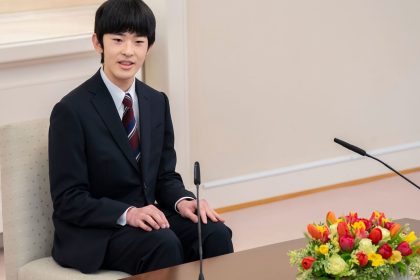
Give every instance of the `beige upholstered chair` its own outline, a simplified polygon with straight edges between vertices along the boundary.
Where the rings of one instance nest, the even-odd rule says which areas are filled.
[[[44,119],[3,126],[0,131],[0,154],[2,201],[4,233],[5,267],[7,280],[74,280],[84,279],[89,280],[103,280],[120,279],[130,275],[121,272],[111,271],[101,271],[95,274],[83,274],[76,270],[60,267],[51,257],[51,251],[53,238],[52,209],[52,203],[49,188],[47,140],[49,121]]]

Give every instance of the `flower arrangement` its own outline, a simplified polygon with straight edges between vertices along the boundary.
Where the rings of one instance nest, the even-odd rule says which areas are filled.
[[[398,276],[410,276],[414,279],[420,279],[420,241],[413,231],[409,230],[409,225],[401,225],[385,217],[384,213],[374,211],[369,219],[359,218],[357,213],[350,213],[349,215],[337,218],[331,210],[326,217],[326,223],[309,224],[305,235],[308,240],[307,247],[288,252],[290,263],[298,268],[297,279],[305,280],[314,279],[370,279],[391,279]]]

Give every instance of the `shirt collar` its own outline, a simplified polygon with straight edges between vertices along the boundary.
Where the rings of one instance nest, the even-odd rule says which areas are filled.
[[[100,68],[100,73],[103,80],[112,97],[116,107],[118,108],[122,106],[122,102],[124,98],[126,92],[125,92],[109,80],[103,70],[103,67]],[[130,93],[131,97],[134,98],[136,93],[135,90],[135,78],[133,82],[133,83],[130,87],[127,93]]]

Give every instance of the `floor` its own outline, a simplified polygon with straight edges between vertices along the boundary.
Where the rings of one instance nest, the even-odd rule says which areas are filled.
[[[233,239],[235,251],[239,251],[288,240],[302,237],[308,223],[323,221],[327,212],[332,209],[337,215],[347,214],[351,211],[358,212],[360,216],[369,217],[373,210],[384,212],[390,218],[411,218],[420,220],[420,191],[398,177],[390,178],[356,186],[337,189],[290,199],[255,207],[230,212],[223,214],[227,224],[231,227],[234,233]],[[0,250],[0,280],[5,280],[4,271],[4,253]],[[420,182],[420,172],[409,174],[411,181]]]

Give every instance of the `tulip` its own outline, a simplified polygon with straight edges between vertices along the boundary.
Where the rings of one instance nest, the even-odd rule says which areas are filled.
[[[339,243],[340,247],[343,251],[350,252],[353,248],[355,244],[355,241],[353,237],[351,236],[341,236],[339,239]]]
[[[396,234],[398,234],[401,228],[401,225],[397,223],[395,223],[391,226],[390,231],[390,233],[392,238],[395,237]]]
[[[388,243],[383,244],[379,249],[378,252],[383,258],[383,259],[387,259],[391,257],[392,255],[392,249]]]
[[[410,247],[409,243],[405,241],[401,242],[397,247],[396,250],[400,251],[402,255],[403,256],[408,256],[412,254],[412,249]]]
[[[337,226],[337,230],[338,234],[340,237],[343,236],[349,236],[350,234],[348,227],[346,223],[347,222],[339,222]]]
[[[315,263],[316,259],[312,257],[304,257],[302,260],[301,264],[304,269],[307,270],[311,268],[314,261]]]
[[[359,239],[367,238],[368,235],[366,230],[362,229],[356,229],[355,232],[355,237]]]
[[[318,240],[321,239],[322,235],[322,234],[317,228],[314,224],[309,224],[308,223],[307,230],[309,233],[313,238]]]
[[[335,224],[337,221],[337,219],[335,215],[332,211],[330,211],[327,213],[326,220],[328,225]]]
[[[346,221],[348,224],[352,224],[357,221],[359,220],[358,215],[358,214],[354,212],[350,212],[348,216],[345,216]]]
[[[368,230],[372,227],[372,222],[366,219],[360,219],[360,221],[361,221],[365,224],[365,228]]]
[[[369,234],[368,238],[371,239],[373,244],[377,245],[382,238],[382,231],[378,228],[377,227],[373,229]]]
[[[390,230],[394,224],[394,223],[389,221],[385,223],[384,226],[386,229]]]
[[[368,256],[363,252],[358,252],[359,253],[356,253],[357,260],[358,260],[360,268],[361,267],[365,267],[367,265],[368,261]]]

